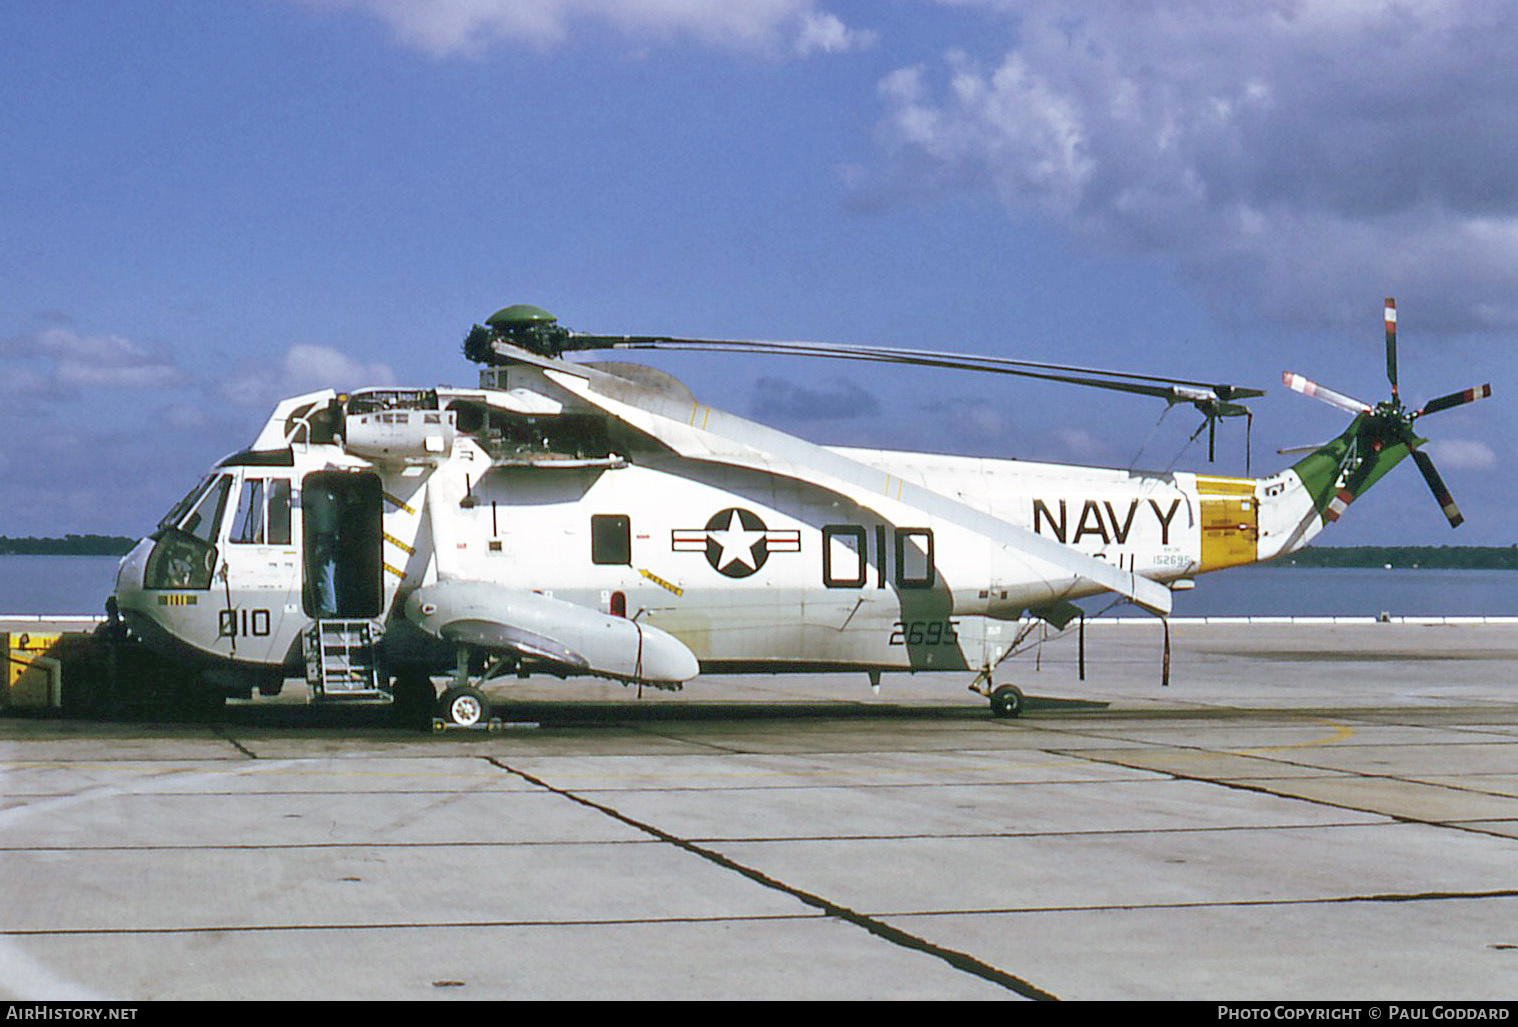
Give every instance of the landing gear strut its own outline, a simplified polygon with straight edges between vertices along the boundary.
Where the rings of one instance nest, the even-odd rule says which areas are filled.
[[[436,719],[444,726],[465,728],[484,727],[490,723],[490,703],[484,692],[474,684],[470,673],[471,655],[467,647],[462,645],[457,648],[456,668],[451,683],[445,690],[437,705]],[[477,680],[483,682],[494,676],[505,664],[505,660],[495,660]]]
[[[1011,718],[1020,716],[1025,704],[1025,697],[1019,688],[1011,684],[994,686],[991,681],[992,668],[986,666],[968,687],[972,691],[984,696],[989,700],[993,714],[998,717]]]

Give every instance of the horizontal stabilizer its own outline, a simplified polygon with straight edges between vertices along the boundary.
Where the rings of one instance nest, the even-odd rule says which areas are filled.
[[[1084,616],[1084,611],[1077,605],[1068,601],[1061,600],[1044,606],[1029,608],[1028,613],[1050,624],[1056,628],[1062,630],[1072,621],[1079,617]]]

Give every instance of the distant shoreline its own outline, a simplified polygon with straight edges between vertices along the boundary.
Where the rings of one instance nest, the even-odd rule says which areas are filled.
[[[1463,546],[1383,546],[1309,547],[1299,552],[1257,565],[1267,567],[1332,568],[1378,568],[1452,570],[1480,569],[1518,570],[1518,545],[1503,547]],[[70,534],[61,538],[0,536],[0,555],[91,556],[123,556],[137,543],[136,537]]]
[[[123,556],[136,544],[137,539],[123,536],[87,535],[70,535],[60,538],[38,537],[16,537],[0,536],[0,555],[94,556]]]
[[[1518,570],[1518,546],[1500,547],[1456,546],[1383,546],[1311,547],[1258,565],[1268,567],[1329,568],[1377,568],[1447,570]]]

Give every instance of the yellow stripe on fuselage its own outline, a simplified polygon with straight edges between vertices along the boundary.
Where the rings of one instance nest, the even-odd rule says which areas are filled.
[[[1198,494],[1204,495],[1251,496],[1255,493],[1257,483],[1255,479],[1205,476],[1199,474],[1195,476]]]

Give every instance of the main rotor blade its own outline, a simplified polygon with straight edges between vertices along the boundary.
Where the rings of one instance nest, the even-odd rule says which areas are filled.
[[[1171,402],[1225,401],[1263,396],[1262,390],[1219,383],[963,353],[945,353],[901,348],[817,343],[803,341],[698,339],[657,336],[606,336],[572,333],[567,348],[580,349],[600,348],[708,352],[724,352],[832,358],[1007,374],[1159,397]]]
[[[1329,443],[1325,443],[1302,445],[1276,449],[1277,454],[1282,455],[1293,455],[1307,453],[1312,453],[1324,448]]]
[[[1463,521],[1463,516],[1434,466],[1432,459],[1420,449],[1410,447],[1410,451],[1424,478],[1440,505],[1452,528],[1458,527]]]
[[[1492,393],[1492,386],[1488,383],[1479,386],[1443,396],[1430,401],[1420,410],[1413,413],[1414,418],[1490,397]]]
[[[1283,383],[1292,390],[1323,401],[1351,413],[1368,413],[1373,409],[1370,405],[1317,384],[1301,375],[1288,371],[1283,373]]]
[[[1397,313],[1394,299],[1389,297],[1385,300],[1385,337],[1387,373],[1394,398],[1398,393],[1396,325],[1397,321]]]

